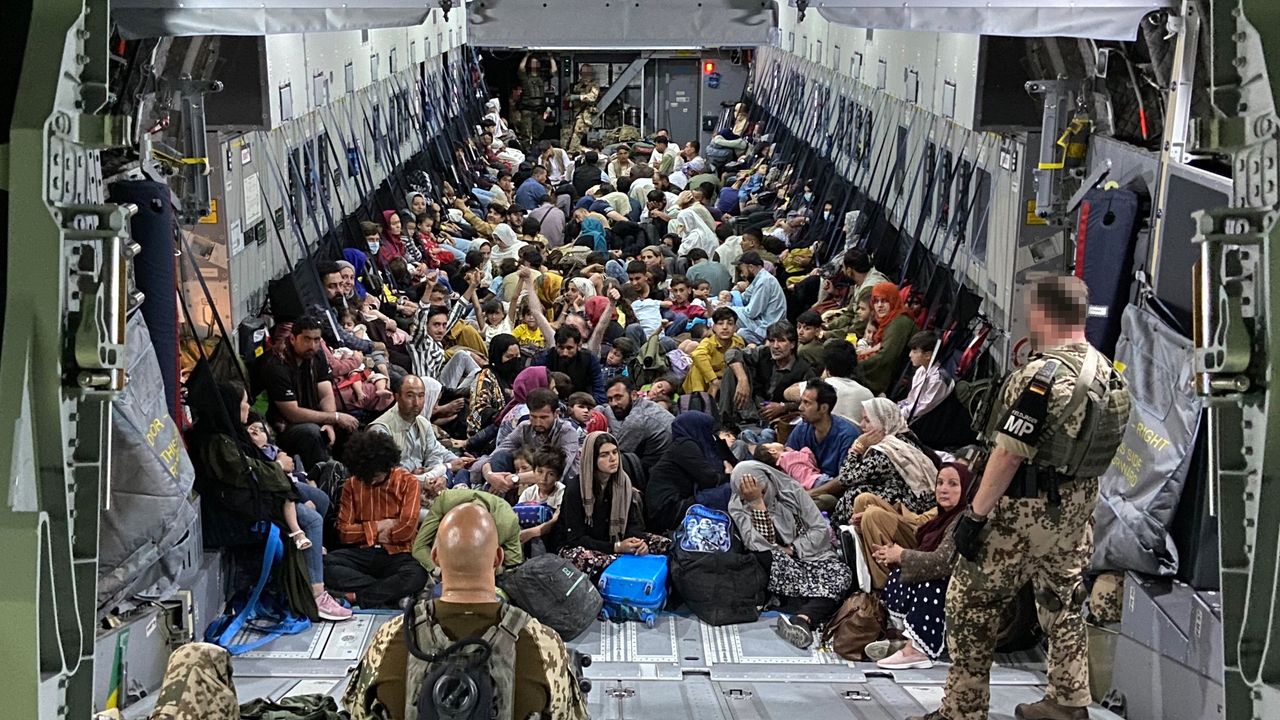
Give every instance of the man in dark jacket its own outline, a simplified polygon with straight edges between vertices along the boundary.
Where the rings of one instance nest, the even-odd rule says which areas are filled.
[[[671,441],[671,428],[673,417],[668,411],[646,398],[640,397],[632,380],[625,376],[618,376],[606,386],[607,403],[598,408],[608,420],[610,431],[618,441],[621,451],[636,454],[645,467],[651,467],[663,457]]]
[[[563,326],[555,331],[555,346],[544,350],[533,358],[531,364],[544,366],[553,372],[562,372],[569,376],[572,382],[573,391],[591,392],[597,403],[603,404],[607,401],[602,370],[598,358],[581,346],[583,338],[577,328],[570,326]]]

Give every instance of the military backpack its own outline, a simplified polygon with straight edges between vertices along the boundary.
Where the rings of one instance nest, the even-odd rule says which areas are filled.
[[[409,606],[405,611],[404,630],[409,652],[406,670],[406,720],[486,720],[512,717],[514,706],[514,668],[517,638],[531,619],[525,612],[506,603],[502,604],[498,622],[481,636],[451,641],[434,616],[433,601],[425,600]]]

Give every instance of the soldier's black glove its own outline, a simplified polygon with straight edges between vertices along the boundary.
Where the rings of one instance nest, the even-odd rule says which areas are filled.
[[[972,562],[976,562],[981,545],[979,537],[980,532],[987,522],[986,517],[979,517],[970,510],[966,510],[957,522],[953,534],[957,553]]]

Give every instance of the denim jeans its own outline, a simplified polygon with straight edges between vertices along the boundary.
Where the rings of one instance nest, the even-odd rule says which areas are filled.
[[[322,582],[324,577],[323,554],[323,520],[330,507],[331,501],[325,492],[316,487],[302,483],[295,483],[294,487],[300,496],[300,500],[296,504],[296,513],[299,526],[312,544],[303,554],[312,583]],[[305,502],[312,502],[316,508],[308,507]]]

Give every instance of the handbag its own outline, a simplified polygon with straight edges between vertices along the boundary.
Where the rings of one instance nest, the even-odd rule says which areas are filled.
[[[852,661],[867,660],[864,650],[867,645],[881,638],[885,626],[886,614],[877,597],[869,593],[855,593],[843,603],[833,618],[828,622],[823,631],[822,642],[844,659]]]

